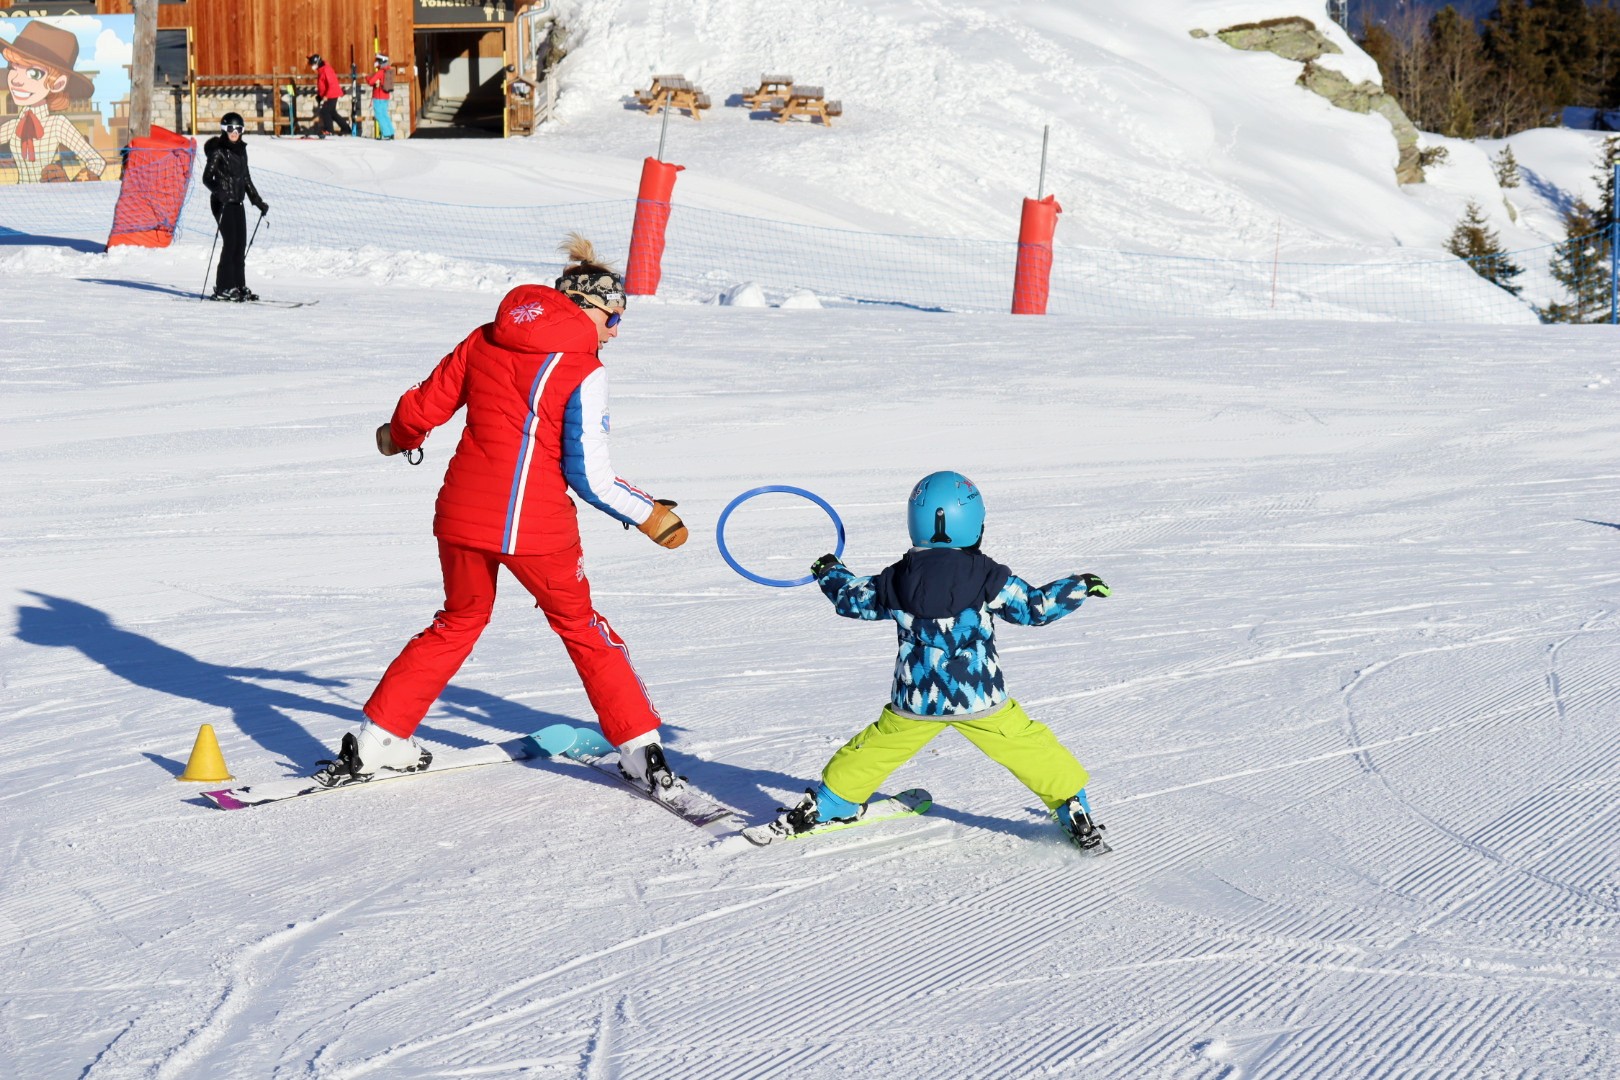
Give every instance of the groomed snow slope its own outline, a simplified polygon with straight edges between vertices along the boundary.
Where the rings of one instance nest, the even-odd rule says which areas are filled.
[[[637,303],[610,349],[617,470],[682,507],[694,538],[669,553],[585,510],[585,546],[598,604],[625,636],[690,777],[758,819],[794,796],[887,695],[893,632],[838,619],[813,590],[765,590],[732,574],[712,542],[719,509],[748,486],[798,483],[832,500],[848,524],[850,565],[874,572],[902,551],[904,494],[929,469],[961,468],[986,490],[990,552],[1035,581],[1089,569],[1117,590],[1054,627],[1001,633],[1010,690],[1085,760],[1115,854],[1081,861],[1005,773],[947,734],[892,779],[936,794],[928,818],[765,851],[707,837],[606,782],[547,764],[495,766],[224,815],[173,778],[204,721],[244,782],[300,772],[335,745],[386,664],[440,602],[429,519],[454,425],[418,469],[374,455],[370,431],[514,279],[510,267],[282,247],[273,224],[253,252],[248,278],[268,296],[321,302],[295,311],[181,302],[203,280],[206,244],[96,257],[47,246],[0,249],[10,291],[0,339],[0,603],[12,614],[0,651],[0,1075],[56,1078],[624,1077],[1047,1076],[1130,1078],[1592,1077],[1620,1074],[1620,746],[1620,508],[1612,331],[1602,327],[1456,327],[1192,321],[1169,325]],[[1306,5],[1161,3],[1128,12],[957,4],[797,7],[736,4],[581,6],[563,120],[532,140],[438,145],[252,141],[257,167],[420,198],[512,204],[627,198],[658,125],[615,100],[654,68],[685,67],[718,98],[711,117],[671,129],[683,200],[848,228],[1010,237],[1048,115],[1055,123],[1053,177],[1077,240],[1226,254],[1283,240],[1321,256],[1438,243],[1483,171],[1484,149],[1466,146],[1426,190],[1395,189],[1383,121],[1337,114],[1290,85],[1298,67],[1184,34]],[[559,645],[509,582],[489,632],[422,729],[442,749],[592,717]],[[732,518],[733,549],[751,566],[792,576],[833,542],[816,510],[764,499]],[[725,89],[778,66],[845,99],[848,121],[829,131],[770,125],[719,105]],[[1515,195],[1533,237],[1589,172],[1589,136],[1539,132],[1514,148],[1543,182]],[[926,106],[964,78],[1004,89],[974,112]]]
[[[715,551],[711,528],[727,499],[760,482],[798,483],[829,497],[848,522],[850,565],[873,572],[902,550],[904,493],[928,469],[962,468],[987,492],[990,551],[1036,581],[1089,569],[1117,589],[1056,626],[1001,635],[1011,690],[1093,768],[1092,792],[1117,852],[1081,861],[1006,774],[948,735],[892,778],[936,793],[927,819],[779,849],[720,843],[589,775],[545,765],[496,766],[225,815],[174,780],[199,722],[213,723],[238,778],[273,779],[325,756],[394,652],[438,604],[430,506],[454,431],[436,434],[420,469],[374,455],[369,434],[399,393],[494,305],[489,294],[277,279],[280,294],[321,296],[300,311],[190,304],[118,280],[190,285],[201,265],[183,253],[127,257],[94,280],[16,276],[4,348],[4,597],[14,622],[0,645],[7,752],[0,762],[0,1063],[25,1077],[821,1077],[863,1075],[1191,1077],[1600,1076],[1620,1071],[1616,860],[1620,622],[1612,348],[1605,328],[1429,328],[1201,323],[1170,328],[900,313],[639,306],[610,350],[620,473],[681,504],[694,540],[669,553],[589,512],[583,520],[592,582],[666,717],[671,748],[693,779],[758,818],[795,793],[886,696],[893,633],[838,619],[811,589],[769,591],[734,576]],[[592,717],[564,656],[532,608],[509,587],[479,648],[422,729],[441,748]],[[786,502],[738,513],[731,528],[743,559],[785,577],[831,545],[826,523]]]

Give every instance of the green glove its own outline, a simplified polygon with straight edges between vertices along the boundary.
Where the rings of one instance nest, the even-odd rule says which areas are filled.
[[[1090,597],[1107,597],[1111,595],[1111,588],[1099,577],[1092,574],[1087,573],[1079,575],[1080,581],[1085,588],[1085,596]]]
[[[844,566],[836,555],[828,553],[819,558],[812,564],[810,571],[813,577],[818,581],[833,568]]]

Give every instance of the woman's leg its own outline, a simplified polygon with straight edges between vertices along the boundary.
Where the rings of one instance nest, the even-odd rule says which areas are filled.
[[[495,597],[498,555],[439,542],[446,601],[431,625],[410,640],[388,668],[363,709],[367,717],[399,738],[410,738],[433,703],[464,662],[488,622]]]
[[[607,740],[621,746],[660,727],[660,717],[630,660],[626,644],[593,607],[578,545],[560,552],[537,556],[501,556],[501,561],[531,594],[568,651]]]
[[[221,250],[216,275],[216,292],[224,292],[245,287],[245,253],[247,237],[245,213],[241,203],[222,205],[218,217],[221,245]]]

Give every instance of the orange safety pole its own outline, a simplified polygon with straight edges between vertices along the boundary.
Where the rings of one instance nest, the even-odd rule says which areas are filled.
[[[671,210],[670,201],[677,173],[685,168],[649,157],[644,160],[630,245],[626,278],[626,293],[630,295],[655,295],[661,278],[661,260],[665,245],[665,234]]]
[[[1058,217],[1062,210],[1053,195],[1040,199],[1025,198],[1023,202],[1012,306],[1012,314],[1045,314],[1049,291],[1050,274],[1053,262],[1053,239]]]

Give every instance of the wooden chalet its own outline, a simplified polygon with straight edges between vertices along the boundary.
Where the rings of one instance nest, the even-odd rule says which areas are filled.
[[[354,83],[373,72],[372,58],[377,51],[389,56],[395,76],[393,114],[399,134],[526,134],[545,110],[546,74],[552,41],[552,0],[158,0],[159,56],[154,116],[160,125],[209,134],[225,111],[242,112],[252,130],[288,134],[309,124],[314,104],[314,78],[305,58],[317,52],[328,60],[342,77],[346,96],[338,111],[348,119],[358,97],[361,117],[369,117],[370,89]],[[132,0],[0,0],[0,16],[132,13]]]

